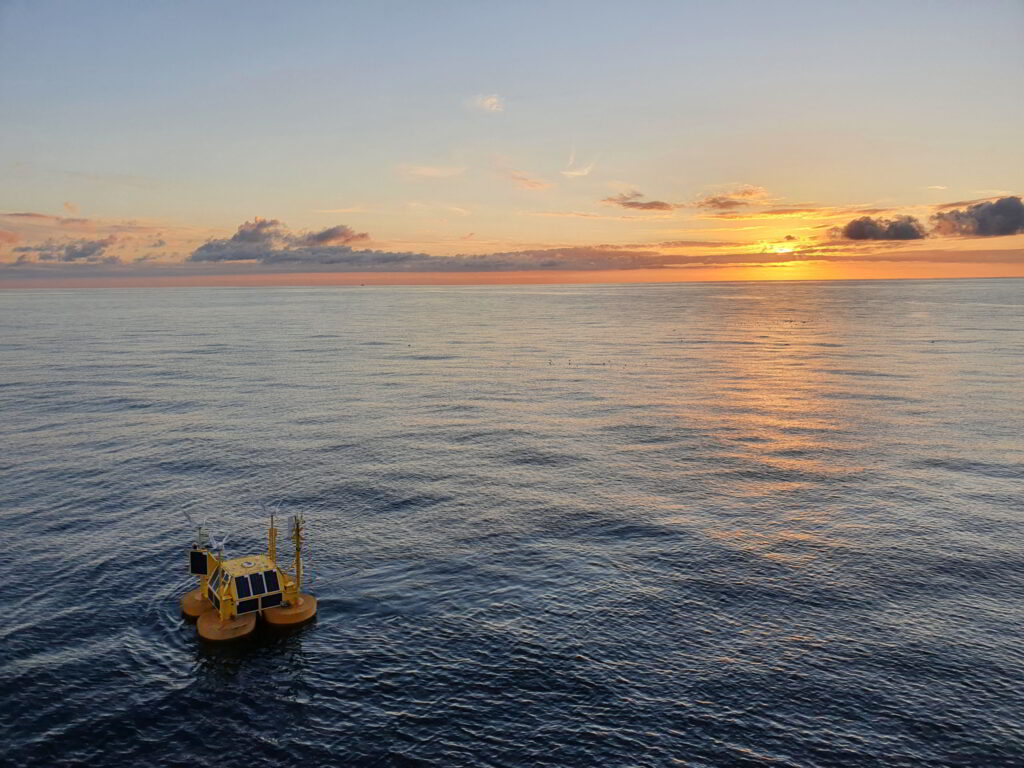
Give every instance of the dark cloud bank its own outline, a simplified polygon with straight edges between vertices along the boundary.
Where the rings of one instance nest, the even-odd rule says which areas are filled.
[[[369,240],[369,235],[341,224],[313,232],[292,232],[276,219],[255,218],[240,225],[232,237],[209,240],[194,250],[184,263],[145,264],[153,256],[136,258],[133,265],[124,264],[109,250],[126,246],[116,234],[96,239],[54,240],[11,248],[18,260],[1,265],[22,277],[47,275],[63,269],[92,274],[126,274],[129,269],[144,270],[144,274],[224,274],[240,272],[484,272],[546,270],[576,271],[729,266],[780,261],[779,255],[766,249],[762,254],[719,252],[709,255],[666,254],[659,249],[687,246],[717,246],[723,243],[682,241],[652,244],[582,246],[446,256],[356,248],[352,246]],[[1018,196],[942,206],[931,218],[933,228],[929,231],[917,218],[906,216],[887,218],[863,216],[831,231],[834,238],[850,241],[906,241],[957,236],[992,237],[1024,233],[1024,205]],[[1024,259],[1024,250],[976,252],[946,251],[887,253],[858,252],[853,259],[861,261],[985,261],[1018,263]],[[799,248],[785,256],[786,261],[849,258],[843,247],[821,244]],[[639,192],[607,199],[618,205],[634,203],[646,210],[661,210],[670,203],[635,200]]]
[[[910,216],[902,216],[888,219],[865,216],[848,222],[844,227],[833,230],[832,235],[850,240],[909,240],[922,239],[930,235],[987,237],[1004,236],[1024,233],[1024,204],[1018,195],[992,200],[971,203],[963,202],[941,206],[942,210],[930,217],[933,227],[930,234],[917,218]]]
[[[195,250],[188,260],[194,262],[259,261],[265,263],[298,262],[308,261],[324,263],[356,253],[346,244],[370,239],[366,233],[358,233],[343,224],[320,231],[296,235],[291,233],[276,219],[267,220],[258,217],[252,221],[243,223],[231,238],[210,240]]]
[[[189,258],[190,262],[256,262],[266,265],[320,265],[348,271],[498,271],[537,269],[615,269],[646,266],[661,266],[665,259],[656,251],[623,249],[607,246],[530,250],[487,254],[441,257],[415,252],[395,252],[353,248],[348,244],[369,239],[367,233],[357,233],[343,224],[313,233],[291,234],[278,220],[257,219],[245,222],[231,238],[210,240],[195,250]]]
[[[1024,205],[1020,197],[1007,197],[992,201],[985,201],[970,205],[964,209],[939,212],[932,217],[935,229],[939,234],[948,235],[986,236],[1003,236],[1024,233]]]
[[[865,216],[848,222],[839,232],[843,238],[853,240],[911,240],[924,238],[926,234],[924,227],[916,218],[909,216],[903,216],[892,219],[876,218]]]
[[[78,263],[117,263],[121,260],[116,256],[104,254],[117,241],[113,235],[105,238],[92,240],[82,239],[61,243],[51,240],[41,245],[31,246],[20,246],[13,249],[14,253],[20,254],[18,261],[22,263],[29,261],[29,254],[36,254],[37,260],[45,262]]]
[[[591,246],[513,251],[486,254],[443,257],[413,252],[395,252],[354,248],[350,245],[370,238],[341,224],[321,231],[293,234],[277,220],[256,219],[242,224],[231,238],[210,240],[192,252],[189,262],[256,262],[264,265],[296,268],[322,266],[345,271],[436,271],[604,270],[752,263],[778,259],[777,255],[754,257],[749,254],[717,254],[713,256],[688,256],[667,254],[642,246]],[[1024,208],[1019,197],[1009,197],[994,201],[984,201],[933,215],[934,227],[931,234],[919,220],[908,215],[888,218],[861,216],[832,232],[835,236],[854,241],[911,241],[934,235],[996,236],[1024,232]],[[638,192],[607,198],[605,202],[645,210],[667,210],[677,206],[660,201],[642,201]],[[807,248],[789,258],[822,258],[828,254],[821,249]],[[940,261],[964,256],[944,254]]]

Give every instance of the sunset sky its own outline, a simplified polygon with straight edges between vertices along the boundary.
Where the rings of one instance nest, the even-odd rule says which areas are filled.
[[[526,2],[24,2],[0,0],[0,287],[104,285],[555,282],[902,277],[1024,276],[1024,4],[1018,0],[972,2]]]

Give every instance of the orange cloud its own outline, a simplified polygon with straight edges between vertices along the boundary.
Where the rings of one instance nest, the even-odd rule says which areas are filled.
[[[728,192],[706,196],[697,200],[694,204],[696,208],[710,209],[724,211],[755,204],[755,201],[763,199],[766,195],[766,191],[763,187],[746,184]]]
[[[603,199],[601,202],[635,210],[642,210],[669,211],[674,209],[679,206],[664,201],[656,200],[645,201],[641,199],[645,195],[635,190],[627,193],[623,193]]]
[[[798,206],[800,207],[776,207],[759,211],[745,212],[724,212],[712,214],[703,218],[739,220],[752,220],[786,218],[821,219],[837,218],[842,216],[876,214],[885,212],[889,209],[878,208],[852,207]]]

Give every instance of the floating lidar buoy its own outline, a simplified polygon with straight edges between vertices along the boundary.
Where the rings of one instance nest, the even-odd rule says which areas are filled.
[[[289,523],[294,543],[294,574],[290,574],[278,565],[276,549],[277,531],[271,514],[267,554],[227,558],[224,551],[225,538],[210,547],[202,527],[189,553],[190,572],[201,580],[199,587],[187,593],[181,600],[182,610],[186,617],[197,619],[197,631],[204,640],[219,641],[239,639],[252,633],[260,616],[273,626],[296,626],[311,620],[317,613],[317,601],[314,596],[300,592],[302,577],[301,555],[304,521],[301,515],[294,516]]]

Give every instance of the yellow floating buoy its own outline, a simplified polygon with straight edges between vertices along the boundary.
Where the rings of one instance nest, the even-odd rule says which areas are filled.
[[[256,629],[256,615],[251,613],[233,617],[226,620],[222,620],[218,611],[211,608],[200,616],[197,623],[198,634],[203,640],[217,642],[240,639],[249,635]]]
[[[255,629],[257,617],[262,616],[270,624],[277,627],[294,627],[310,621],[317,613],[317,601],[314,596],[300,592],[303,572],[301,556],[304,520],[300,513],[292,518],[290,524],[295,549],[294,574],[289,574],[277,562],[277,532],[272,514],[268,537],[267,555],[251,555],[229,559],[224,554],[224,539],[211,546],[201,526],[189,554],[189,571],[200,578],[200,587],[185,594],[180,602],[186,618],[196,619],[199,634],[204,640],[221,641],[237,639],[247,636]]]
[[[181,606],[182,612],[187,619],[191,621],[196,621],[205,612],[213,609],[213,605],[204,593],[203,587],[199,587],[185,594],[181,600]]]
[[[293,604],[277,606],[264,611],[263,616],[269,625],[279,627],[297,626],[307,622],[314,618],[317,612],[317,600],[314,596],[307,594],[299,594]]]

